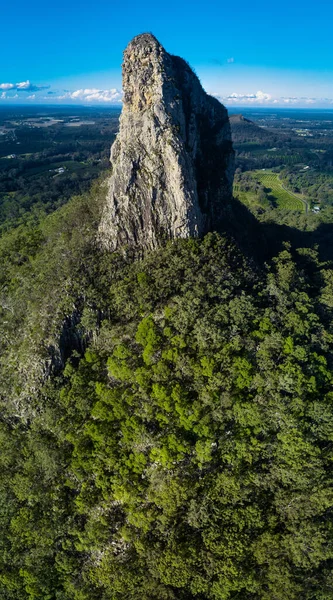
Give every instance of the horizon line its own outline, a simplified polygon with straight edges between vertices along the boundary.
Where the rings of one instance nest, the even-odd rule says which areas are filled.
[[[80,104],[63,104],[39,103],[29,104],[25,103],[21,104],[17,103],[5,103],[0,105],[0,109],[11,108],[39,108],[43,107],[58,108],[83,108],[87,109],[91,108],[106,109],[122,109],[122,104]],[[333,108],[328,107],[300,106],[264,106],[260,105],[250,106],[241,105],[243,106],[232,105],[221,103],[229,109],[256,110],[284,110],[291,111],[296,110],[319,111],[317,110],[324,111],[333,112]]]

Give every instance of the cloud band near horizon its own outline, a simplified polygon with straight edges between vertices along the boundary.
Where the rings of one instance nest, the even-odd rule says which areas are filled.
[[[49,103],[52,95],[52,101],[61,104],[101,104],[120,105],[122,102],[123,91],[116,88],[105,89],[97,88],[82,88],[72,91],[68,90],[54,91],[49,91],[46,96],[40,93],[52,86],[41,86],[33,84],[28,80],[18,83],[0,83],[0,100],[8,102],[22,100],[22,95],[17,92],[28,92],[31,94],[23,98],[30,103],[34,102],[44,104]],[[270,93],[260,90],[256,92],[244,93],[233,92],[229,94],[225,94],[217,92],[211,92],[208,90],[209,93],[225,104],[233,106],[257,105],[260,106],[311,106],[320,105],[328,108],[333,107],[333,99],[329,98],[320,98],[300,96],[277,97]]]
[[[23,92],[36,92],[48,89],[51,86],[38,86],[31,83],[29,79],[25,81],[17,83],[0,83],[0,90],[5,93],[10,91]]]

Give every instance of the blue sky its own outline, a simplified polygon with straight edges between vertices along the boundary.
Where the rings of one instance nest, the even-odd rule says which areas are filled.
[[[61,0],[54,4],[39,0],[3,2],[1,11],[0,64],[0,104],[13,103],[118,104],[121,100],[121,68],[122,52],[133,36],[145,31],[152,31],[169,52],[182,56],[194,67],[206,90],[222,99],[229,106],[276,106],[333,107],[333,59],[332,40],[333,2],[326,0],[319,0],[315,3],[299,0],[222,2],[209,0],[205,2],[173,0],[167,2],[126,0],[115,3],[111,1]]]

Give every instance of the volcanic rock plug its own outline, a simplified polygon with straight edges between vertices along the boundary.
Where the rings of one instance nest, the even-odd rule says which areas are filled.
[[[234,156],[227,110],[218,100],[208,95],[203,89],[198,78],[183,59],[167,53],[155,37],[150,34],[142,34],[131,40],[124,53],[123,70],[123,106],[120,122],[120,130],[111,150],[112,173],[108,181],[108,191],[99,231],[102,244],[112,251],[125,246],[137,246],[143,249],[153,249],[168,239],[203,235],[209,231],[219,229],[222,224],[227,205],[232,198],[232,186],[234,170]]]

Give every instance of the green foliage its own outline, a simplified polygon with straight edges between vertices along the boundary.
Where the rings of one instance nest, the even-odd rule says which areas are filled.
[[[288,191],[284,186],[277,173],[262,171],[260,172],[255,172],[254,177],[262,184],[269,194],[269,199],[275,203],[277,207],[282,209],[285,208],[291,210],[295,210],[302,211],[306,210],[307,201],[299,195],[298,198],[295,193]]]
[[[3,235],[0,241],[0,327],[1,347],[0,364],[2,375],[0,402],[3,410],[20,414],[28,412],[27,405],[34,411],[33,405],[40,402],[35,396],[35,391],[52,366],[59,368],[73,350],[82,351],[82,337],[89,338],[100,317],[96,308],[94,293],[90,294],[90,302],[85,304],[84,318],[81,326],[77,316],[90,289],[95,265],[93,259],[95,234],[100,212],[101,187],[97,186],[88,195],[74,198],[64,207],[48,217],[37,226],[21,226]]]
[[[331,295],[332,279],[328,264],[320,265],[313,250],[301,250],[293,256],[288,245],[264,273],[255,271],[227,239],[210,233],[203,241],[180,240],[138,261],[100,255],[81,242],[71,226],[72,206],[45,223],[37,235],[17,237],[25,253],[16,267],[8,265],[8,273],[33,273],[34,287],[30,294],[30,307],[40,300],[41,286],[47,298],[72,278],[66,306],[85,289],[76,331],[87,340],[79,352],[75,348],[64,369],[57,368],[31,401],[28,419],[18,415],[14,402],[7,408],[1,431],[2,457],[1,514],[1,594],[7,600],[54,599],[58,600],[183,599],[213,600],[290,598],[309,600],[323,600],[331,597],[333,479],[331,473],[333,433]],[[52,259],[60,248],[70,248],[62,272]],[[51,283],[50,268],[57,272],[57,288]],[[5,246],[17,252],[16,236]],[[83,280],[86,256],[91,260]]]
[[[105,151],[116,128],[99,115],[95,130],[86,127],[19,128],[20,150],[34,154],[1,160],[0,195],[0,220],[4,234],[0,241],[0,337],[1,341],[0,486],[0,598],[6,600],[147,600],[331,600],[333,581],[332,509],[333,505],[332,454],[333,431],[332,352],[333,271],[329,262],[321,263],[314,248],[293,248],[318,242],[322,256],[329,257],[331,208],[305,215],[297,198],[282,188],[320,200],[322,206],[331,204],[330,138],[312,139],[310,145],[324,144],[328,151],[309,151],[305,140],[258,127],[243,118],[234,119],[238,165],[251,171],[237,174],[235,192],[256,213],[272,247],[284,238],[295,240],[261,270],[245,258],[229,239],[212,233],[202,240],[179,240],[137,261],[126,255],[102,253],[95,240],[104,188],[97,185],[88,195],[76,197],[46,218],[76,190],[81,191],[109,161]],[[0,140],[7,153],[18,151],[10,135]],[[279,167],[289,165],[279,174],[258,169]],[[65,164],[65,173],[55,175],[54,168]],[[313,165],[306,171],[299,165],[305,160]],[[327,164],[327,173],[316,168],[321,162]],[[307,237],[318,226],[318,235]]]
[[[309,204],[308,199],[300,194],[297,194],[289,190],[280,178],[278,174],[265,169],[261,171],[250,171],[244,174],[237,174],[234,186],[234,193],[239,197],[241,201],[250,206],[260,206],[266,208],[276,208],[280,210],[284,210],[306,212]]]

